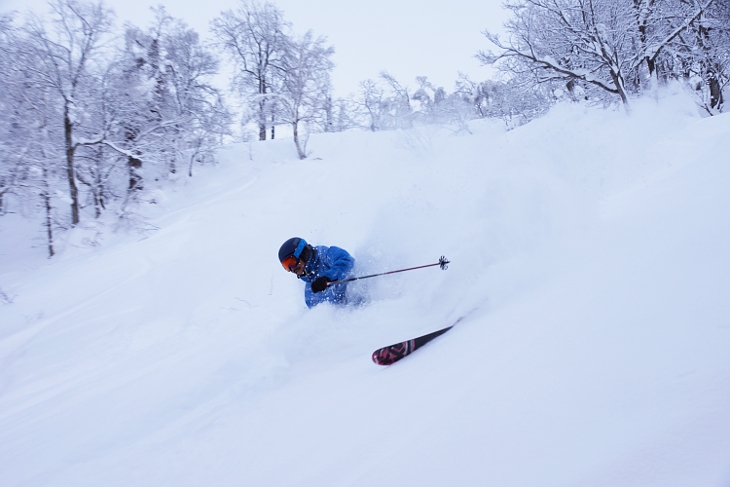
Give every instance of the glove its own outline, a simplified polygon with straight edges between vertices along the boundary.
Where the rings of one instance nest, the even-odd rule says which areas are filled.
[[[323,276],[314,280],[311,285],[312,291],[316,293],[323,291],[328,287],[328,284],[331,280],[327,277]]]

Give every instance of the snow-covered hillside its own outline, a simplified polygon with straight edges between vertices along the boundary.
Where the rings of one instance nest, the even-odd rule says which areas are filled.
[[[383,483],[404,486],[678,486],[729,487],[730,476],[730,114],[701,119],[691,101],[677,96],[635,103],[632,115],[571,105],[557,106],[548,116],[508,133],[498,122],[472,123],[470,134],[429,127],[402,132],[320,134],[310,138],[310,159],[298,161],[290,139],[234,146],[220,152],[220,165],[201,169],[195,178],[158,194],[148,209],[157,232],[107,234],[95,248],[67,245],[57,258],[45,260],[42,249],[19,247],[6,218],[1,222],[0,286],[14,302],[0,305],[0,486],[369,486]],[[360,281],[352,286],[370,298],[363,308],[304,307],[301,282],[282,270],[275,256],[280,244],[291,236],[347,249],[357,258],[357,275],[437,262],[442,254],[452,260],[448,271],[431,268]],[[377,367],[369,360],[373,349],[445,326],[469,313],[452,331],[390,368]]]

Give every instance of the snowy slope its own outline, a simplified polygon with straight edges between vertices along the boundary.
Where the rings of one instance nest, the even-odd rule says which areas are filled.
[[[730,188],[730,115],[701,119],[690,102],[677,95],[661,102],[637,102],[632,114],[560,105],[544,118],[508,133],[497,123],[473,123],[470,135],[430,127],[403,132],[321,134],[310,139],[311,158],[298,162],[290,140],[235,146],[221,152],[222,164],[202,170],[191,182],[167,190],[150,209],[157,232],[107,235],[98,248],[67,248],[51,262],[18,247],[1,255],[0,287],[14,300],[0,308],[0,486],[306,486],[361,486],[385,482],[408,486],[481,485],[518,486],[730,486]],[[348,249],[357,259],[358,274],[436,262],[443,253],[453,262],[448,271],[426,269],[358,282],[353,287],[370,297],[370,304],[359,309],[305,308],[300,283],[281,269],[275,257],[280,243],[292,236]],[[389,369],[372,365],[369,354],[376,348],[445,326],[467,312],[470,316],[451,332]]]

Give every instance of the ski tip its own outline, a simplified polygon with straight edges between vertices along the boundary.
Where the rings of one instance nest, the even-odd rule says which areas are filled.
[[[397,359],[393,357],[387,347],[386,348],[377,350],[373,352],[372,356],[372,360],[375,364],[383,366],[387,366],[393,364]]]
[[[372,361],[378,365],[387,366],[392,364],[413,352],[416,348],[415,344],[415,340],[409,340],[404,342],[403,342],[379,349],[372,353]]]

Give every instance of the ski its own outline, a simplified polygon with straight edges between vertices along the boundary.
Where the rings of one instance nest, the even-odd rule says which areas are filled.
[[[373,362],[379,365],[386,366],[390,365],[412,353],[434,339],[444,334],[456,325],[463,317],[452,325],[416,338],[381,348],[373,352],[372,357]]]

